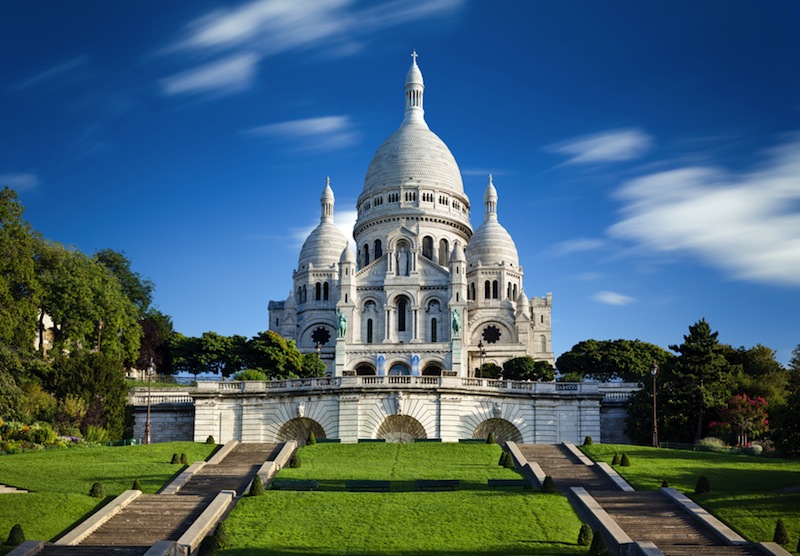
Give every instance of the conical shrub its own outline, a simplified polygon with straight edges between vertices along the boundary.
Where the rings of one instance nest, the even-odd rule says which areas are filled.
[[[506,452],[502,452],[498,462],[499,467],[500,466],[505,467],[506,457],[507,459],[508,453]]]
[[[216,444],[215,440],[213,435],[209,435],[206,440],[205,443],[211,445]]]
[[[505,462],[503,466],[506,468],[511,469],[515,469],[516,467],[515,462],[513,457],[510,453],[506,453],[506,455]]]
[[[21,524],[15,524],[11,529],[7,540],[5,544],[9,546],[18,546],[24,542],[25,542],[25,536]]]
[[[104,498],[105,496],[103,484],[99,482],[95,482],[92,486],[89,493],[90,497],[100,498]]]
[[[593,440],[591,436],[586,436],[584,440],[584,445],[591,445],[593,444]]]
[[[215,537],[213,536],[207,536],[202,540],[198,549],[197,556],[217,556],[218,550]]]
[[[552,477],[548,475],[544,480],[541,487],[541,492],[546,493],[555,493],[557,492],[554,481]]]
[[[132,490],[142,490],[141,484],[139,480],[140,479],[135,479],[132,486]]]
[[[608,550],[603,536],[601,531],[595,530],[593,533],[593,537],[591,543],[589,551],[589,556],[603,556],[608,555]]]
[[[488,436],[487,437],[486,444],[496,444],[496,442],[495,437],[493,432],[489,432]]]
[[[253,480],[249,493],[250,496],[261,496],[265,494],[265,491],[262,480],[258,474],[256,474]]]
[[[310,431],[306,443],[309,445],[313,445],[317,444],[315,435],[313,431]]]
[[[663,482],[662,480],[661,488],[668,488],[669,486],[668,482],[665,479]]]
[[[289,466],[291,468],[300,468],[302,464],[301,459],[299,455],[300,454],[296,452],[292,457],[290,461]]]
[[[180,463],[183,465],[188,466],[189,464],[188,458],[186,454],[184,453],[182,453],[180,457]]]
[[[618,453],[614,453],[612,460],[612,466],[616,466],[620,464],[621,460],[621,455]]]
[[[227,528],[224,521],[219,523],[216,529],[214,536],[218,548],[224,549],[230,547],[230,541],[229,537],[227,533]]]
[[[627,467],[629,467],[631,464],[630,460],[627,454],[628,453],[623,453],[620,460],[620,466]]]
[[[179,464],[180,462],[180,458],[178,454],[176,453],[174,453],[171,460],[171,464]]]
[[[696,484],[695,491],[696,494],[705,494],[711,492],[710,482],[706,476],[700,476]]]
[[[779,518],[776,523],[775,531],[774,533],[773,542],[781,545],[785,545],[789,544],[790,540],[786,527],[783,520]]]
[[[583,523],[581,526],[578,537],[577,544],[580,546],[590,546],[592,542],[593,537],[593,533],[591,527],[587,523]]]

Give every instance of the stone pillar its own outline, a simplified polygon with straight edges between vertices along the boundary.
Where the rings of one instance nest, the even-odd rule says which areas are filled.
[[[357,443],[359,436],[359,396],[356,394],[345,394],[339,397],[339,424],[338,422],[339,437],[342,443]]]
[[[345,338],[338,337],[336,341],[335,364],[335,372],[334,376],[342,377],[345,370],[346,356],[346,342]]]
[[[438,433],[443,442],[456,442],[461,438],[462,434],[460,425],[461,421],[461,397],[455,396],[440,395],[439,399],[438,416]]]

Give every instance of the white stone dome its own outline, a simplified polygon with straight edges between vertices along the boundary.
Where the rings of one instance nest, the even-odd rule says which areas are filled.
[[[486,209],[483,223],[474,233],[467,244],[466,253],[468,268],[475,268],[479,263],[484,266],[492,266],[504,264],[519,268],[519,258],[517,249],[513,240],[508,232],[499,222],[497,218],[497,204],[498,196],[490,175],[489,182],[484,195],[484,200]]]
[[[320,223],[309,235],[305,241],[300,252],[298,264],[298,270],[305,270],[311,264],[316,268],[328,268],[338,263],[343,251],[347,246],[348,242],[345,236],[336,226],[333,221],[334,196],[328,179],[321,198],[322,213]]]

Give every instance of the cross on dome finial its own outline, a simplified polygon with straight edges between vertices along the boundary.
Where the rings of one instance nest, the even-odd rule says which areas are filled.
[[[413,63],[416,64],[418,54],[415,49],[414,51],[413,49],[411,56],[413,60]]]
[[[330,184],[330,178],[328,175],[326,178],[326,184],[329,188]]]
[[[491,173],[489,175],[489,184],[493,184],[493,177]]]

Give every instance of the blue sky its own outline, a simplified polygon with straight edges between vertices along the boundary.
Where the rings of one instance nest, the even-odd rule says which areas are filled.
[[[319,196],[330,175],[338,219],[348,227],[371,155],[402,121],[404,77],[416,48],[426,85],[426,121],[450,148],[461,167],[476,229],[483,217],[482,194],[491,171],[500,197],[498,215],[517,243],[528,296],[554,293],[553,342],[556,356],[583,339],[641,339],[663,346],[680,343],[690,324],[705,317],[724,342],[737,346],[768,345],[786,362],[800,337],[800,5],[792,1],[527,1],[471,2],[456,0],[361,2],[344,0],[196,1],[148,3],[130,0],[37,3],[13,0],[0,3],[0,181],[18,190],[31,225],[48,237],[90,253],[106,247],[125,252],[137,270],[156,282],[156,303],[187,336],[209,331],[250,335],[267,328],[267,301],[286,298],[304,234],[319,222]]]

